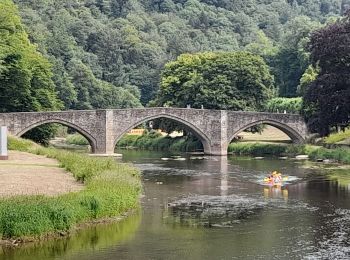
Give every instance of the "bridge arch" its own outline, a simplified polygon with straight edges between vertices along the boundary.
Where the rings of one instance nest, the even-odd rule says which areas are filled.
[[[205,154],[210,154],[211,152],[211,142],[209,137],[200,129],[193,124],[186,120],[176,116],[170,114],[166,114],[162,113],[163,114],[154,115],[143,118],[135,122],[134,122],[127,128],[122,132],[117,135],[114,141],[114,147],[116,146],[118,142],[122,137],[124,135],[129,132],[129,131],[142,124],[149,121],[162,118],[166,118],[174,121],[180,123],[190,130],[201,142],[203,146]]]
[[[264,124],[269,125],[275,127],[283,132],[288,135],[294,143],[304,143],[305,141],[304,137],[295,129],[287,125],[287,124],[272,120],[266,119],[262,120],[260,120],[252,122],[246,125],[235,131],[234,132],[230,137],[229,135],[229,143],[240,133],[246,129],[260,124]]]
[[[79,126],[64,120],[60,119],[46,119],[44,120],[38,121],[31,124],[22,129],[17,133],[15,135],[19,137],[23,135],[27,132],[35,128],[36,127],[46,124],[53,123],[57,123],[71,128],[75,130],[85,137],[88,141],[90,144],[92,152],[93,153],[96,151],[97,143],[96,139],[90,134],[82,128]]]

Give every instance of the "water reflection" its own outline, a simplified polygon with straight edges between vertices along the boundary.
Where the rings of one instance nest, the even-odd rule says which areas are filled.
[[[142,170],[145,196],[142,200],[142,217],[138,215],[114,226],[97,227],[67,239],[31,246],[14,251],[6,250],[6,257],[0,255],[0,259],[154,259],[312,259],[350,259],[349,245],[350,241],[350,177],[347,170],[333,171],[312,167],[306,162],[270,159],[256,160],[250,158],[220,157],[197,158],[193,156],[182,156],[180,160],[164,160],[160,158],[176,158],[171,154],[133,151],[123,152],[123,162],[133,163]],[[283,187],[267,187],[262,185],[261,179],[274,170],[281,172],[285,176],[295,176],[294,180]],[[168,203],[182,202],[177,210],[168,207]],[[198,225],[198,219],[211,224]]]
[[[39,259],[60,259],[64,257],[64,259],[76,259],[92,251],[103,251],[122,242],[125,242],[132,239],[141,222],[141,213],[136,213],[131,215],[127,218],[117,223],[105,224],[100,224],[96,226],[87,227],[78,231],[68,238],[57,239],[44,242],[25,245],[19,248],[0,248],[0,259],[16,259],[27,260]]]

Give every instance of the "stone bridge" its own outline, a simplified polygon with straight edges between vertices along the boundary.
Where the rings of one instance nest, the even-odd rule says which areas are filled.
[[[58,123],[75,129],[89,141],[92,148],[92,152],[98,154],[112,154],[117,143],[122,136],[130,130],[143,123],[158,118],[167,118],[183,124],[186,128],[192,132],[203,142],[204,152],[211,155],[226,155],[229,144],[237,134],[248,128],[258,124],[267,124],[275,127],[286,133],[295,143],[303,143],[307,135],[307,127],[301,115],[272,113],[245,112],[241,112],[222,110],[214,110],[179,108],[142,108],[140,109],[116,109],[73,111],[51,112],[30,112],[0,113],[0,126],[7,126],[10,134],[14,135],[19,137],[28,131],[38,126],[48,123]]]

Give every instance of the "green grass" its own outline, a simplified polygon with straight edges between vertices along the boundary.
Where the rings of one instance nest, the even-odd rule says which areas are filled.
[[[312,150],[309,154],[311,160],[315,160],[322,159],[322,160],[327,159],[334,160],[338,162],[346,164],[350,164],[350,148],[338,148],[332,149],[322,148]]]
[[[89,143],[87,139],[81,135],[79,134],[71,134],[66,137],[66,143],[76,145],[89,145]]]
[[[29,141],[11,137],[9,140],[9,148],[15,150],[23,151],[45,156],[56,159],[60,162],[61,166],[72,173],[77,180],[84,182],[85,187],[81,192],[71,193],[55,197],[35,196],[17,196],[4,199],[0,199],[0,234],[3,239],[23,237],[37,237],[46,234],[62,231],[67,231],[77,224],[82,222],[89,221],[100,218],[113,217],[117,216],[131,209],[139,207],[139,197],[141,190],[141,185],[139,175],[139,171],[128,165],[116,163],[113,159],[91,158],[86,155],[48,148],[41,147]]]
[[[230,153],[242,155],[265,156],[265,155],[274,156],[294,156],[302,154],[308,154],[317,148],[313,146],[305,145],[282,144],[262,143],[254,143],[239,142],[235,143],[231,143],[229,146],[228,151]]]
[[[342,141],[346,139],[350,138],[350,129],[347,129],[343,132],[341,132],[332,134],[324,139],[325,143],[330,144],[334,144]]]
[[[337,162],[346,164],[350,164],[350,148],[341,148],[329,149],[321,147],[308,145],[294,145],[280,144],[258,143],[231,143],[228,148],[228,152],[240,155],[244,155],[263,156],[267,155],[270,156],[294,156],[303,154],[304,155],[309,155],[310,159],[314,161],[328,159],[333,160]]]

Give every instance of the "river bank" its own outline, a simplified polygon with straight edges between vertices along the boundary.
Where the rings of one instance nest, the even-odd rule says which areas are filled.
[[[0,198],[0,234],[2,240],[23,242],[44,239],[58,235],[66,234],[79,224],[93,222],[100,219],[114,218],[122,215],[131,210],[139,207],[139,198],[141,191],[140,175],[138,170],[128,165],[118,163],[111,159],[91,158],[83,154],[79,154],[51,148],[44,148],[29,141],[10,137],[9,140],[9,149],[45,156],[59,161],[61,167],[72,174],[76,181],[85,185],[81,191],[68,193],[53,197],[43,196],[16,196],[4,198]]]
[[[305,156],[304,158],[308,157],[311,161],[328,161],[341,163],[346,164],[350,164],[350,148],[340,148],[328,149],[320,146],[306,145],[281,144],[263,143],[250,143],[238,142],[236,143],[232,143],[229,145],[228,152],[232,154],[242,155],[263,156],[286,156],[288,157]]]
[[[350,149],[345,147],[329,149],[324,147],[311,145],[300,145],[288,143],[249,142],[233,142],[228,147],[228,153],[230,154],[254,156],[261,156],[294,157],[302,155],[306,156],[313,161],[320,161],[329,160],[345,164],[350,164]],[[126,135],[117,144],[117,148],[161,151],[184,152],[195,152],[203,149],[202,144],[195,137],[189,136],[172,138],[168,136],[153,136],[151,134],[139,136]]]
[[[347,147],[343,147],[327,148],[322,146],[310,145],[302,145],[280,142],[267,142],[249,141],[247,142],[233,142],[228,147],[228,153],[232,154],[248,156],[261,156],[290,157],[295,157],[301,155],[313,161],[331,161],[346,164],[350,164],[350,149]],[[203,147],[200,141],[193,136],[183,136],[177,137],[163,136],[156,132],[139,136],[137,135],[126,135],[117,143],[117,147],[121,149],[130,149],[156,151],[185,152],[192,152],[203,151]],[[75,135],[73,136],[69,136],[66,140],[67,143],[73,145],[87,144],[82,137]]]

